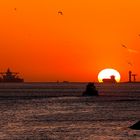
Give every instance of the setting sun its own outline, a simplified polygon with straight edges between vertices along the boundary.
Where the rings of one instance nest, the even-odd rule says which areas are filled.
[[[114,75],[116,82],[120,82],[120,78],[121,78],[120,74],[117,70],[108,68],[106,69],[104,69],[101,71],[100,72],[98,75],[98,80],[99,82],[103,82],[103,79],[110,79],[112,75],[113,77]]]

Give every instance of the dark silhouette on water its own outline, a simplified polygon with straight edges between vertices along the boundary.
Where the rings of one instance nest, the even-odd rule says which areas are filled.
[[[129,82],[131,82],[131,79],[132,73],[133,72],[129,71]]]
[[[130,128],[136,130],[140,130],[140,121],[137,122],[128,128]]]
[[[1,72],[0,75],[1,73],[0,82],[24,82],[24,79],[18,78],[20,77],[16,74],[19,74],[15,72],[11,72],[9,68],[8,68],[6,72]]]
[[[129,71],[129,81],[127,82],[132,82],[132,76],[133,78],[133,82],[136,82],[136,78],[137,74],[132,74],[132,71]]]
[[[63,83],[69,83],[69,81],[63,81]]]
[[[102,79],[103,83],[116,83],[115,76],[113,75],[111,75],[110,78],[106,78]]]
[[[137,74],[132,74],[133,78],[133,81],[136,82],[136,78]]]
[[[98,91],[97,91],[95,86],[93,82],[89,82],[91,83],[88,83],[86,87],[86,91],[84,93],[83,91],[83,96],[98,96]]]

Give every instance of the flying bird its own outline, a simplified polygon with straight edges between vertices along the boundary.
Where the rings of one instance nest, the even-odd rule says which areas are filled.
[[[122,47],[127,48],[123,43],[122,46]]]
[[[132,63],[130,62],[127,63],[132,66]]]
[[[58,11],[58,14],[63,15],[63,12],[62,11]]]
[[[123,48],[127,49],[128,52],[133,53],[139,53],[139,51],[137,50],[128,48],[126,45],[122,44],[121,45]]]

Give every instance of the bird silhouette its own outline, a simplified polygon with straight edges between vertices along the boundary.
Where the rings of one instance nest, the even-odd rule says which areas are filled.
[[[130,62],[127,63],[132,66],[132,63]]]
[[[122,46],[122,47],[127,48],[123,43]]]
[[[58,13],[58,14],[63,15],[63,12],[59,10]]]

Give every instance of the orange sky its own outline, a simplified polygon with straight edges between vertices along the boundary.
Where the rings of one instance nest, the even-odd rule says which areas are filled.
[[[54,81],[58,80],[63,81],[63,80],[74,81],[97,81],[97,76],[100,71],[105,68],[113,68],[119,71],[121,75],[121,81],[126,81],[128,78],[128,71],[131,69],[133,73],[139,74],[135,79],[140,80],[140,62],[139,58],[140,52],[140,17],[140,0],[67,0],[1,0],[0,3],[0,71],[5,71],[9,66],[13,71],[20,72],[21,76],[24,77],[25,81]],[[63,16],[57,14],[59,10],[63,10]],[[120,45],[124,44],[129,48],[127,49]],[[127,63],[132,62],[132,66]]]

